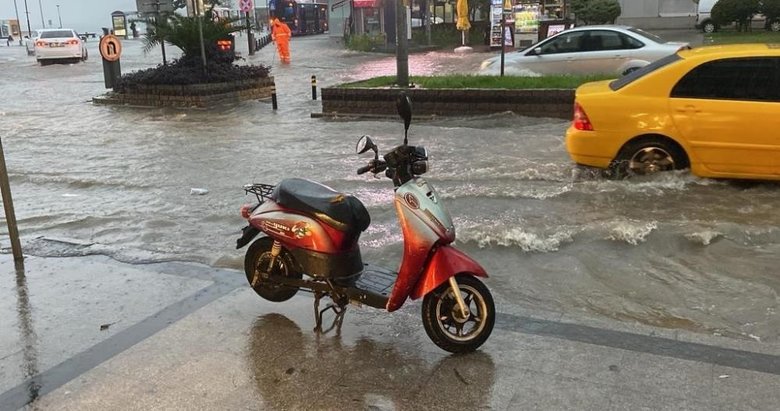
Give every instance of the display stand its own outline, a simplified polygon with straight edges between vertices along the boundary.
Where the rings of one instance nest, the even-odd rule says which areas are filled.
[[[497,48],[501,47],[503,39],[504,46],[510,47],[514,47],[514,40],[515,24],[514,19],[510,10],[504,9],[505,3],[501,0],[491,0],[490,17],[490,37],[489,44],[490,48]],[[502,17],[505,19],[503,37],[502,34]]]

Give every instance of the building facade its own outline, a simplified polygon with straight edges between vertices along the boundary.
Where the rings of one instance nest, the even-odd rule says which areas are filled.
[[[646,29],[677,29],[694,28],[696,16],[697,4],[692,0],[619,0],[622,12],[617,21],[618,24],[623,24],[630,25]]]

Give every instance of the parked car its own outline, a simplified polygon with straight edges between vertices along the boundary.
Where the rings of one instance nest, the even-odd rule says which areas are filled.
[[[39,36],[35,42],[35,55],[38,62],[42,65],[58,60],[83,61],[87,60],[88,54],[85,43],[73,29],[44,29],[39,31]]]
[[[776,180],[780,179],[780,46],[769,44],[742,44],[704,47],[681,51],[659,60],[620,79],[582,84],[576,91],[573,121],[566,134],[567,151],[576,163],[606,169],[610,175],[621,176],[690,168],[693,174],[701,177]]]
[[[688,43],[667,42],[655,35],[633,27],[612,25],[578,27],[563,31],[524,50],[505,54],[505,73],[515,75],[525,75],[529,76],[559,74],[607,74],[624,75],[644,66],[651,62],[674,53],[681,49],[689,48]],[[500,70],[500,55],[486,60],[481,65],[480,74],[498,74]]]
[[[712,33],[720,29],[720,26],[715,23],[711,16],[711,11],[717,0],[698,0],[697,15],[695,27],[706,33]],[[780,32],[780,20],[766,21],[766,17],[760,14],[759,15],[755,15],[751,21],[752,28],[765,28],[774,32]]]

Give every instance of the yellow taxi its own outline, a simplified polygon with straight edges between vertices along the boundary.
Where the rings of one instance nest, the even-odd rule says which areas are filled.
[[[735,45],[711,46],[685,50],[656,61],[619,79],[582,84],[576,91],[573,121],[566,134],[566,150],[576,163],[606,169],[608,174],[617,177],[688,168],[699,177],[780,180],[780,44],[741,44]]]

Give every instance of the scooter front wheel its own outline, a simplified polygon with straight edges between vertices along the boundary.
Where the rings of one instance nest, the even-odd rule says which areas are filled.
[[[267,272],[269,277],[273,278],[273,276],[302,279],[302,274],[296,268],[295,262],[291,254],[284,248],[275,260],[273,267],[269,270],[273,240],[267,237],[263,237],[253,242],[249,247],[246,254],[244,265],[246,277],[251,287],[256,271],[258,276],[260,276]],[[253,287],[254,291],[264,299],[274,302],[282,302],[290,299],[297,293],[298,288],[273,283],[273,280],[267,279],[260,277]]]
[[[449,282],[445,282],[436,289],[425,296],[422,306],[422,315],[423,323],[426,333],[435,344],[446,351],[454,353],[470,352],[476,350],[487,340],[491,333],[495,322],[495,308],[492,296],[488,288],[476,277],[469,275],[457,275],[456,280],[461,296],[468,310],[468,315],[464,316],[457,301]]]

